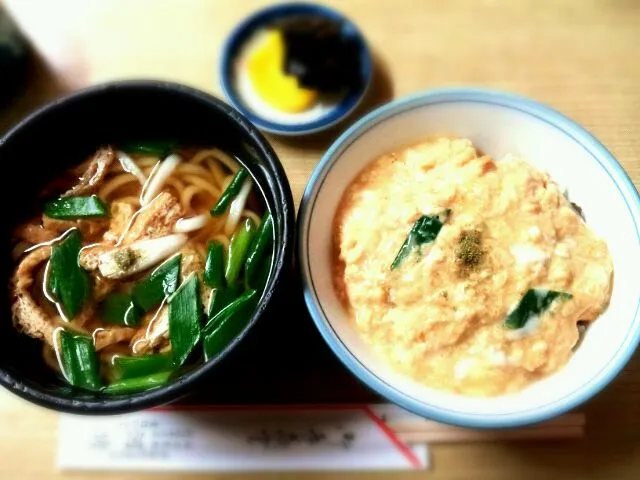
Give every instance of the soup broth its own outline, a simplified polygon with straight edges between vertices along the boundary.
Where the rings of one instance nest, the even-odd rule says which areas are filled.
[[[175,145],[170,142],[152,142],[132,145],[102,147],[78,167],[62,174],[45,187],[38,215],[15,228],[13,256],[16,265],[10,288],[14,326],[24,333],[42,341],[44,361],[73,386],[113,394],[126,394],[157,387],[190,367],[215,357],[244,329],[256,307],[269,276],[273,254],[273,230],[271,216],[251,176],[236,159],[218,149]]]

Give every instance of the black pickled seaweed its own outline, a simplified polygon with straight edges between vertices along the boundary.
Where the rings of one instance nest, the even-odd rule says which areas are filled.
[[[297,77],[300,86],[328,93],[338,93],[358,89],[361,85],[362,79],[360,73],[361,68],[359,44],[356,38],[347,32],[343,22],[326,18],[310,15],[296,15],[281,20],[274,26],[280,30],[283,36],[285,47],[284,71],[288,74]]]

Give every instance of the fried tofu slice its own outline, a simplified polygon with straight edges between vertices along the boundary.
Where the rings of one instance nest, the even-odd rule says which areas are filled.
[[[48,246],[43,246],[31,252],[24,257],[16,269],[12,278],[11,286],[12,304],[11,309],[13,322],[15,327],[33,338],[41,339],[53,346],[53,331],[58,325],[55,317],[49,315],[34,299],[30,291],[33,284],[37,269],[50,258],[52,249]]]
[[[111,204],[111,216],[108,230],[104,233],[102,242],[83,248],[80,253],[79,260],[80,265],[85,269],[91,271],[98,268],[99,256],[103,253],[113,248],[131,221],[135,213],[135,209],[131,204],[116,201]]]
[[[62,197],[78,196],[83,195],[88,195],[96,192],[105,176],[110,166],[116,159],[116,154],[112,147],[108,146],[100,149],[95,153],[89,162],[89,165],[80,178],[79,182],[73,187],[64,193]]]
[[[139,240],[150,238],[157,238],[171,234],[178,219],[182,217],[184,213],[178,199],[168,192],[161,192],[146,206],[138,213],[131,226],[125,234],[122,240],[122,245],[127,245]]]

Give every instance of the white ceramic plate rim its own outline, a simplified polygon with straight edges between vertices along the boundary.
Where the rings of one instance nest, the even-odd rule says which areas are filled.
[[[373,62],[370,50],[366,40],[359,28],[347,17],[340,12],[328,6],[299,2],[292,2],[267,7],[257,11],[251,15],[236,27],[225,42],[219,65],[220,81],[223,94],[230,103],[262,131],[283,136],[291,136],[313,134],[329,129],[347,118],[351,113],[355,111],[369,92],[373,77]],[[361,52],[363,72],[366,80],[360,91],[349,94],[324,114],[318,118],[297,123],[282,123],[266,118],[255,112],[243,101],[233,84],[228,66],[233,60],[233,50],[237,45],[246,42],[245,37],[275,17],[289,15],[293,13],[311,13],[341,21],[351,30],[361,45]]]
[[[412,412],[439,421],[473,428],[509,428],[543,421],[565,412],[588,400],[610,383],[626,364],[636,349],[640,340],[640,298],[636,300],[637,304],[625,341],[614,356],[587,382],[567,396],[555,399],[535,409],[522,413],[504,415],[453,411],[418,400],[403,392],[381,379],[355,357],[335,332],[317,299],[308,260],[308,231],[316,198],[328,173],[344,151],[359,137],[374,126],[400,113],[427,105],[458,102],[477,103],[511,109],[545,122],[568,136],[585,149],[613,181],[621,194],[634,222],[637,238],[640,245],[640,196],[628,175],[607,149],[585,129],[564,115],[542,104],[517,95],[482,89],[468,88],[451,88],[434,90],[413,95],[390,103],[373,111],[358,121],[340,136],[324,155],[312,174],[303,194],[298,223],[298,256],[302,273],[305,301],[316,326],[324,339],[336,355],[351,372],[381,395]]]

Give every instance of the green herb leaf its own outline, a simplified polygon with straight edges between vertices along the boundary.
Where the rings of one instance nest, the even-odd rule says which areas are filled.
[[[124,293],[110,293],[101,303],[99,309],[99,315],[102,320],[109,323],[134,327],[138,325],[140,321],[142,312],[139,307],[134,304],[132,296]]]
[[[49,291],[60,304],[65,315],[69,319],[74,318],[81,310],[86,300],[91,295],[91,287],[88,275],[78,264],[78,258],[81,247],[81,239],[78,230],[73,230],[52,248],[52,254],[50,260],[48,284]]]
[[[218,354],[238,335],[247,324],[250,319],[252,314],[256,307],[259,298],[258,294],[254,289],[246,292],[219,312],[211,319],[208,322],[203,330],[205,361],[207,361]]]
[[[172,294],[176,291],[179,282],[181,261],[181,254],[177,254],[167,260],[156,268],[150,275],[134,286],[132,292],[133,302],[145,312],[147,312],[162,302],[164,298]]]
[[[212,292],[207,313],[208,317],[211,318],[217,314],[221,310],[241,295],[242,287],[239,283],[231,286],[215,288]]]
[[[174,140],[169,140],[167,141],[152,141],[133,143],[126,144],[122,147],[122,151],[131,154],[151,155],[161,157],[167,156],[171,151],[175,150],[178,145],[178,142]]]
[[[235,175],[225,190],[220,197],[216,205],[212,208],[210,212],[212,216],[222,215],[233,200],[238,194],[245,180],[248,176],[247,170],[241,168]]]
[[[245,269],[245,276],[248,284],[251,285],[259,271],[262,264],[262,261],[266,254],[268,249],[273,241],[273,225],[272,218],[268,210],[264,216],[248,251]]]
[[[260,266],[260,269],[257,275],[255,282],[252,286],[256,291],[260,292],[264,291],[266,285],[268,280],[271,269],[273,259],[271,254],[265,258]]]
[[[141,377],[164,371],[170,370],[173,365],[173,359],[171,355],[165,354],[153,354],[155,355],[132,356],[115,356],[113,360],[112,365],[114,376],[117,380],[123,380],[131,378]]]
[[[449,216],[451,211],[447,209],[442,214],[433,216],[425,215],[421,216],[413,225],[405,241],[401,247],[391,266],[392,270],[397,268],[402,262],[414,249],[418,249],[422,245],[434,241]]]
[[[572,298],[572,294],[544,289],[529,289],[523,297],[516,308],[505,318],[504,327],[511,329],[518,329],[524,327],[528,321],[544,313],[551,305],[554,300],[559,299],[563,299],[567,300]]]
[[[249,247],[256,233],[256,227],[252,219],[246,218],[238,227],[234,233],[230,241],[225,272],[225,277],[228,285],[235,284],[241,272],[247,257]]]
[[[59,340],[61,367],[63,374],[69,383],[74,386],[91,390],[96,390],[101,387],[99,371],[99,363],[93,342],[92,337],[72,333],[62,329],[59,334]]]
[[[58,219],[71,220],[85,218],[91,218],[106,217],[108,214],[108,209],[104,202],[96,195],[88,196],[67,197],[47,202],[44,207],[44,214],[51,218]]]
[[[230,303],[209,319],[203,330],[203,335],[211,334],[222,319],[226,318],[229,314],[238,312],[239,311],[246,311],[249,305],[254,304],[257,299],[258,292],[254,290],[248,290]]]
[[[169,330],[173,356],[176,366],[181,366],[187,358],[200,339],[202,310],[200,300],[198,278],[196,274],[192,272],[174,294],[170,297],[168,314],[169,318]]]
[[[208,252],[205,265],[204,276],[204,283],[208,286],[214,288],[219,288],[224,287],[226,283],[224,275],[225,271],[224,262],[224,247],[222,243],[218,241],[211,241],[208,245]]]
[[[148,390],[161,386],[167,382],[173,371],[166,371],[145,376],[125,379],[114,382],[109,385],[102,390],[105,394],[118,395],[130,394]]]

